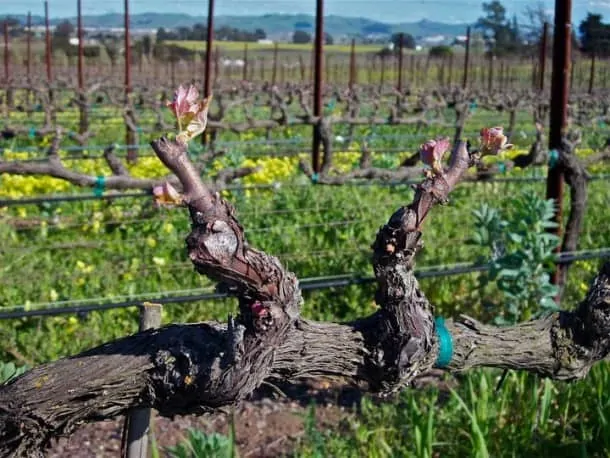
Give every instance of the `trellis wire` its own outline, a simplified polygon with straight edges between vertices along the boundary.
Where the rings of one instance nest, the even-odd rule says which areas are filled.
[[[300,136],[296,136],[289,139],[250,140],[244,141],[237,140],[215,141],[214,146],[219,149],[237,147],[244,149],[254,146],[300,145],[308,145],[310,139]],[[427,138],[430,134],[423,132],[424,133],[404,134],[389,134],[366,136],[354,136],[348,139],[353,142],[359,142],[366,141],[370,143],[375,141],[398,140],[405,140]],[[96,151],[103,151],[111,145],[69,145],[58,148],[60,151],[71,152]],[[46,153],[47,147],[30,146],[17,148],[5,147],[0,148],[0,155],[6,150],[12,153]],[[112,144],[115,150],[144,149],[149,149],[150,145],[146,143],[127,145],[125,144],[116,143]],[[67,156],[63,159],[75,159],[84,158],[89,159],[102,158],[102,156]],[[208,150],[203,148],[198,150],[190,150],[191,154],[202,154]],[[474,131],[464,133],[465,136],[475,136],[480,133]],[[535,131],[519,131],[531,136],[536,133]],[[340,142],[335,139],[335,144]]]
[[[82,313],[132,307],[141,305],[142,300],[131,299],[119,302],[70,305],[51,306],[52,303],[40,304],[48,307],[31,309],[32,306],[17,306],[0,310],[0,319],[14,319],[30,317],[53,316],[75,313]],[[345,274],[325,277],[305,278],[300,281],[301,291],[309,291],[373,283],[376,278],[372,276],[362,276],[358,274]],[[452,265],[430,266],[414,273],[420,279],[442,277],[488,271],[489,264],[465,263],[457,263]],[[229,294],[222,292],[214,292],[168,297],[163,297],[163,292],[140,295],[148,297],[150,302],[166,305],[227,298]],[[570,263],[575,261],[610,258],[610,247],[602,249],[560,253],[557,257],[556,263],[561,264]],[[156,294],[160,295],[156,298],[152,298]]]
[[[126,198],[149,198],[152,196],[151,192],[141,191],[137,192],[127,192],[107,193],[100,196],[92,194],[83,194],[30,197],[26,198],[12,199],[0,199],[0,207],[31,205],[50,203],[70,202],[96,200],[110,200]],[[462,181],[465,183],[480,185],[492,183],[519,183],[546,182],[546,176],[525,176],[523,177],[495,177],[487,179],[466,179]],[[263,184],[240,186],[229,186],[223,189],[229,191],[242,192],[254,190],[276,190],[280,188],[301,188],[315,185],[311,183],[291,183],[289,184],[277,182],[272,184]],[[343,186],[386,186],[390,187],[405,186],[410,186],[419,183],[421,180],[388,181],[379,181],[368,180],[364,181],[349,181],[343,184]],[[589,181],[605,180],[610,179],[610,174],[596,174],[589,177]]]

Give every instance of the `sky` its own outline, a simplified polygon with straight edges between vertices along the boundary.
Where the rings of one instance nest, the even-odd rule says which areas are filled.
[[[336,15],[367,18],[389,23],[412,22],[423,19],[454,23],[473,22],[482,15],[481,0],[325,0],[325,15]],[[299,13],[314,14],[316,1],[312,0],[216,0],[216,15],[260,15],[274,13],[294,14]],[[183,13],[204,17],[207,13],[207,0],[130,0],[130,9],[133,14],[148,12],[165,13]],[[610,21],[610,0],[573,0],[573,22],[577,23],[585,17],[588,11],[604,15],[605,21]],[[43,0],[0,0],[0,15],[9,14],[25,14],[30,11],[34,14],[43,15]],[[121,13],[123,9],[123,0],[82,0],[83,15],[95,15],[107,13]],[[510,16],[514,14],[520,15],[527,6],[531,6],[540,1],[552,15],[555,0],[504,0],[503,2]],[[51,17],[65,17],[74,16],[76,11],[76,0],[48,0]]]

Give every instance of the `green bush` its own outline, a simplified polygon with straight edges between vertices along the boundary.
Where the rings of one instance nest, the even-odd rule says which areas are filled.
[[[556,311],[557,307],[554,299],[560,290],[550,282],[549,270],[553,268],[554,250],[559,243],[559,238],[547,230],[558,226],[554,221],[554,200],[543,200],[536,192],[526,191],[509,202],[502,212],[485,204],[473,212],[476,226],[469,243],[488,248],[491,256],[489,272],[480,276],[480,288],[482,292],[492,283],[500,292],[498,300],[488,305],[494,310],[503,309],[495,318],[496,324],[514,324],[520,321],[526,321],[539,312]]]
[[[439,46],[434,46],[430,48],[428,53],[429,57],[436,58],[444,58],[449,57],[453,55],[453,50],[450,46],[442,45],[437,45]]]

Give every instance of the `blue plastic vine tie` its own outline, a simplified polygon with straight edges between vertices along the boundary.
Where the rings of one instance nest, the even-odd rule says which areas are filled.
[[[94,188],[94,194],[96,197],[100,197],[104,194],[106,184],[104,176],[98,176],[95,183]]]
[[[34,139],[36,135],[36,131],[35,127],[30,127],[29,130],[28,135],[29,139]]]
[[[314,172],[311,177],[311,182],[315,184],[318,183],[319,178],[319,174]]]
[[[453,353],[453,344],[452,337],[445,325],[444,318],[438,316],[435,320],[435,327],[439,343],[439,351],[435,365],[437,367],[442,368],[447,366],[451,361]]]
[[[555,149],[551,149],[549,152],[549,157],[548,164],[550,168],[553,168],[557,164],[559,157],[558,151]]]
[[[474,102],[471,102],[470,106],[470,110],[473,111],[477,108],[477,104],[476,101],[472,101]]]
[[[498,168],[499,172],[503,174],[506,173],[506,164],[503,162],[499,162],[498,164]]]

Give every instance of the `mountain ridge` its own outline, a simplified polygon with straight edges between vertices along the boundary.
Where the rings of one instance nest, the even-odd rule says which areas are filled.
[[[389,34],[397,32],[409,33],[416,37],[424,37],[442,34],[452,36],[465,34],[467,23],[452,24],[423,19],[415,22],[387,23],[362,17],[348,17],[336,15],[327,15],[325,19],[325,31],[332,35],[356,35]],[[300,14],[266,14],[262,15],[240,16],[219,15],[214,18],[215,27],[227,26],[245,30],[253,30],[261,28],[271,35],[291,32],[298,28],[314,30],[315,19],[314,15]],[[207,22],[207,16],[197,16],[181,13],[152,13],[131,14],[131,28],[136,29],[147,29],[191,27],[195,24]],[[119,28],[123,26],[123,15],[118,13],[108,13],[99,15],[83,15],[83,23],[85,27],[106,28]],[[60,17],[49,20],[52,26],[66,20],[76,23],[76,17]],[[32,16],[32,24],[37,25],[44,25],[44,18],[40,16]],[[25,23],[26,19],[25,15],[14,15],[20,22]]]

